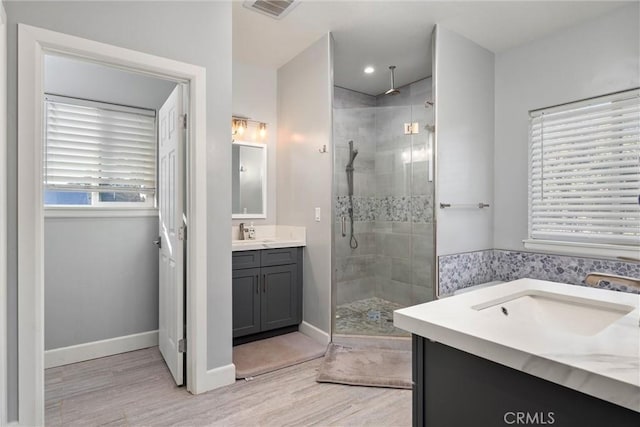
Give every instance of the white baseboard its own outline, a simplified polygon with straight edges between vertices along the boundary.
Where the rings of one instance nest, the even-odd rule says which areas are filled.
[[[208,391],[232,384],[234,384],[236,380],[236,370],[235,365],[232,363],[227,365],[209,370],[207,370],[203,389],[199,393]]]
[[[299,325],[299,330],[302,334],[306,335],[315,341],[323,345],[326,345],[330,343],[330,335],[318,328],[304,321]]]
[[[150,347],[158,345],[158,330],[151,331],[82,344],[50,350],[45,351],[45,369],[112,355],[126,352]]]

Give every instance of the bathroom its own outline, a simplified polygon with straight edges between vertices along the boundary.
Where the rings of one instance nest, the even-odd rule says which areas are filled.
[[[74,5],[73,15],[64,14],[70,9],[6,2],[10,43],[17,43],[16,23],[23,23],[206,67],[206,149],[201,152],[208,173],[204,179],[207,226],[205,234],[193,240],[204,241],[206,269],[198,312],[203,340],[194,340],[200,362],[198,374],[204,377],[193,394],[231,404],[230,387],[255,386],[270,375],[246,374],[248,380],[236,381],[238,364],[233,353],[239,346],[269,340],[273,333],[300,333],[316,345],[365,343],[411,343],[412,330],[395,322],[395,313],[423,303],[457,301],[475,292],[460,292],[478,285],[497,284],[474,290],[492,293],[506,282],[529,278],[580,286],[590,271],[640,278],[637,243],[610,246],[544,243],[530,235],[529,180],[529,112],[638,88],[638,3],[556,6],[557,19],[538,6],[482,4],[453,7],[423,3],[415,6],[412,15],[388,2],[369,4],[374,27],[356,1],[334,6],[343,15],[362,13],[358,26],[336,18],[318,2],[301,2],[279,22],[236,3],[216,2],[184,9],[168,1],[149,10],[139,3],[112,8],[102,3]],[[20,254],[8,250],[7,361],[8,420],[22,420],[17,385],[31,382],[28,372],[19,369],[19,272]],[[397,403],[380,414],[370,407],[362,410],[385,425],[411,423],[411,391],[389,389],[376,401],[375,389],[363,388],[364,400]],[[146,13],[156,13],[167,26],[173,16],[180,16],[176,31],[163,35],[146,23],[143,30],[157,38],[117,35],[109,25],[92,22],[90,16],[105,14],[123,28],[135,28]],[[279,314],[264,329],[255,296],[263,294],[268,280],[288,296],[284,321]],[[8,144],[8,229],[20,223],[14,208],[18,201],[17,143]],[[260,169],[260,188],[251,187],[250,207],[239,197],[241,173],[253,172],[253,167]],[[255,149],[251,167],[234,161],[234,149],[241,146]],[[192,423],[225,422],[223,405],[218,415],[201,410]],[[345,418],[323,418],[319,423],[356,424],[344,408],[335,410]],[[248,304],[234,301],[236,282],[253,305],[251,313],[242,311]],[[624,217],[633,235],[639,214],[634,204]],[[330,389],[359,408],[367,407],[342,388]],[[633,287],[608,281],[601,285],[633,296]],[[261,254],[239,269],[235,259],[243,252]],[[318,384],[303,364],[285,368]],[[637,181],[637,171],[622,191],[627,199]],[[9,248],[16,248],[21,231],[9,232]],[[9,87],[17,87],[18,73],[9,69]],[[235,321],[247,321],[247,329],[237,336]],[[139,414],[137,421],[153,425],[151,414]],[[14,108],[20,96],[11,90],[8,105]],[[17,126],[9,120],[9,138],[17,138]],[[265,262],[264,257],[275,253],[288,259]],[[18,60],[16,48],[9,51],[9,65]],[[384,24],[385,15],[392,22],[408,22],[401,27]],[[531,28],[515,29],[513,23],[529,22]],[[265,419],[284,424],[267,411]],[[285,389],[272,388],[273,400]],[[237,415],[228,422],[250,420]],[[171,398],[188,400],[178,393]]]
[[[277,71],[278,117],[276,216],[279,224],[306,226],[308,246],[312,241],[322,246],[305,248],[305,269],[312,265],[314,275],[304,276],[304,293],[313,292],[314,301],[304,300],[304,321],[322,329],[331,324],[331,342],[352,345],[356,342],[382,343],[387,339],[408,338],[409,332],[394,325],[392,311],[525,277],[582,286],[588,273],[595,271],[636,278],[640,275],[637,246],[622,245],[610,252],[600,245],[557,245],[532,239],[529,230],[528,112],[636,87],[637,73],[624,65],[607,71],[608,78],[592,77],[605,69],[596,64],[622,64],[615,51],[596,49],[600,59],[574,54],[560,59],[557,54],[587,35],[589,41],[604,37],[604,27],[596,34],[585,25],[495,54],[446,27],[437,27],[429,45],[428,38],[386,40],[390,34],[362,35],[355,30],[337,31],[313,44]],[[632,194],[637,183],[631,180],[626,188],[629,216],[637,224],[637,211]],[[638,292],[624,283],[603,282],[601,286],[630,293]],[[323,214],[329,205],[332,213],[331,224],[316,223],[317,207]],[[318,312],[318,302],[331,298],[331,311]],[[317,291],[331,276],[332,295]],[[316,337],[306,325],[299,330]],[[608,18],[598,18],[596,28]],[[616,41],[629,40],[622,33]],[[318,69],[332,70],[322,76]],[[333,89],[326,94],[327,80]],[[325,268],[331,256],[331,271]],[[326,184],[331,176],[331,193]],[[301,216],[300,206],[309,214]],[[327,105],[333,109],[327,117]],[[323,144],[330,136],[332,144]]]

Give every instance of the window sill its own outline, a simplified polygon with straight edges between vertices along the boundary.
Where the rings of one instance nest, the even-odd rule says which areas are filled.
[[[547,240],[541,240],[527,239],[523,241],[525,249],[566,255],[608,258],[629,261],[640,261],[640,247],[618,245],[555,241]]]
[[[114,218],[137,217],[158,217],[158,210],[155,208],[141,208],[95,207],[44,207],[44,218]]]

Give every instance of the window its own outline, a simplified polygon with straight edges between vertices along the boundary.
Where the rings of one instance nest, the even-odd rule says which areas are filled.
[[[156,134],[155,111],[57,96],[46,95],[45,102],[44,206],[136,207],[153,207],[155,202],[156,174]]]
[[[637,252],[640,241],[640,211],[639,204],[640,182],[640,89],[635,89],[586,100],[530,112],[529,207],[529,240],[524,244],[539,241],[564,242],[575,247],[589,245],[617,246],[631,248]]]

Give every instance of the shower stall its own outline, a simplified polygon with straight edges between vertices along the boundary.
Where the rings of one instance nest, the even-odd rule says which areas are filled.
[[[393,327],[392,310],[434,299],[435,266],[434,221],[433,115],[431,77],[397,89],[392,85],[392,93],[373,96],[334,86],[333,124],[334,160],[334,288],[334,334],[355,335],[406,336],[405,332]]]

